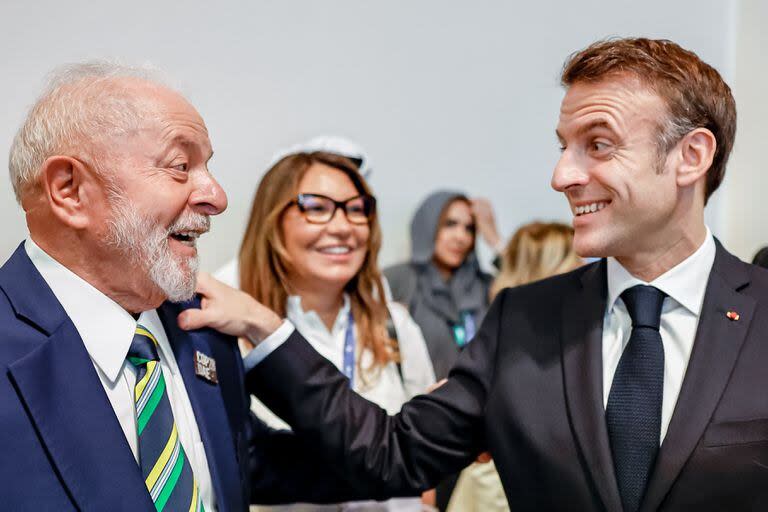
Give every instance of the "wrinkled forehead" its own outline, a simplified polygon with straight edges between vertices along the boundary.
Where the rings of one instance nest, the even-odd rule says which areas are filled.
[[[597,81],[578,81],[567,89],[561,104],[557,132],[560,138],[566,137],[574,131],[582,131],[585,126],[600,125],[618,131],[631,129],[637,123],[649,121],[656,125],[666,114],[665,103],[659,94],[635,76],[626,74],[614,74]]]
[[[86,116],[85,124],[91,124],[94,130],[110,133],[125,133],[144,128],[153,121],[170,116],[180,117],[205,128],[204,122],[194,107],[179,93],[164,85],[146,79],[134,77],[110,77],[99,79],[87,78],[64,87],[53,101],[74,102],[80,105],[81,114]]]
[[[121,136],[140,135],[150,133],[154,142],[165,145],[173,141],[189,145],[201,146],[203,152],[210,152],[210,141],[206,125],[197,110],[179,93],[162,85],[136,78],[125,78],[104,86],[114,88],[107,94],[113,99],[103,103],[107,110],[101,114],[115,124],[115,135]],[[113,107],[118,105],[124,109],[117,113]]]
[[[201,116],[192,104],[178,92],[159,84],[136,78],[126,78],[115,86],[119,88],[118,93],[123,95],[128,102],[132,103],[134,110],[146,120],[172,118],[192,123],[206,130],[205,124]]]

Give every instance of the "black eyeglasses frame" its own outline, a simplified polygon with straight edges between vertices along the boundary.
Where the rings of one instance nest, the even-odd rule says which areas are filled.
[[[369,224],[376,211],[376,200],[374,196],[367,194],[359,194],[344,200],[338,201],[325,195],[312,193],[306,193],[302,194],[298,194],[297,197],[289,202],[288,206],[296,205],[304,217],[307,222],[314,224],[326,224],[333,219],[338,209],[342,209],[348,221],[352,224],[360,225]],[[307,214],[306,207],[303,203],[305,198],[319,198],[328,201],[334,205],[334,208],[327,220],[323,222],[310,219]],[[347,206],[352,200],[363,198],[363,204],[366,209],[365,215],[366,219],[365,222],[358,222],[351,219],[347,210]]]

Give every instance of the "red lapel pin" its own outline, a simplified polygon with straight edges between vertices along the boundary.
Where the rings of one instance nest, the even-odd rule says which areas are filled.
[[[726,317],[731,320],[734,321],[738,321],[740,317],[740,316],[737,312],[733,311],[729,311],[726,313]]]

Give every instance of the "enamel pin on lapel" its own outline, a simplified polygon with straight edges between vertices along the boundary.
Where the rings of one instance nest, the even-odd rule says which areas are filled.
[[[200,377],[214,384],[218,383],[215,360],[209,356],[197,350],[195,352],[195,374]]]
[[[737,312],[733,311],[729,311],[726,313],[726,317],[731,320],[734,321],[738,321],[740,317],[740,316]]]

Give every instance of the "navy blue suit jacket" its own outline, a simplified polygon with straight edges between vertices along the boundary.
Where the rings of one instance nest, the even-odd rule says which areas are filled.
[[[137,464],[89,356],[76,329],[21,245],[0,270],[0,448],[0,510],[70,510],[119,511],[154,510]],[[235,339],[209,330],[186,332],[177,328],[176,317],[185,306],[167,303],[158,309],[185,384],[205,449],[219,512],[246,510],[249,502],[333,501],[344,497],[344,484],[289,432],[273,431],[251,416],[243,382],[244,370]],[[215,385],[195,375],[193,361],[195,350],[215,358],[219,382]]]

